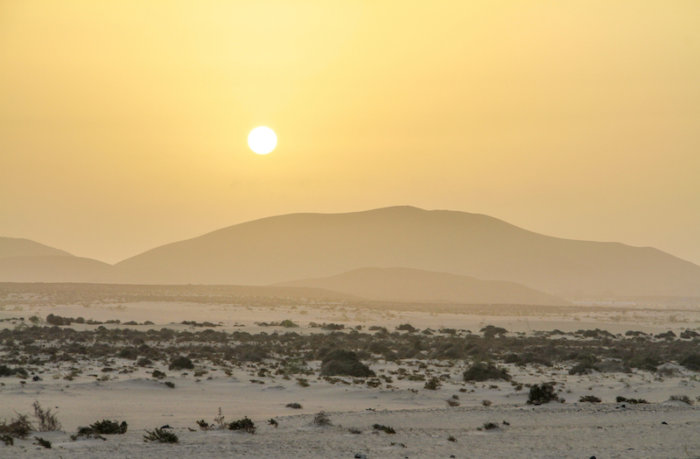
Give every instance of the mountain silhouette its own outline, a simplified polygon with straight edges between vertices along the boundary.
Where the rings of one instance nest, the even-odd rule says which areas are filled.
[[[20,238],[0,237],[0,259],[5,258],[31,256],[73,256],[67,252],[51,247],[45,245],[31,240]]]
[[[0,237],[0,281],[9,282],[97,282],[109,280],[114,268],[110,265],[96,260],[74,256],[67,252],[26,239],[16,238]]]
[[[584,296],[700,296],[700,266],[652,248],[634,247],[619,243],[570,240],[535,233],[486,215],[444,210],[424,210],[413,207],[401,206],[360,212],[332,214],[300,213],[265,218],[228,227],[191,239],[162,246],[115,264],[114,279],[121,282],[154,283],[198,283],[264,285],[299,279],[325,277],[365,267],[401,267],[513,282],[551,294],[569,298]]]

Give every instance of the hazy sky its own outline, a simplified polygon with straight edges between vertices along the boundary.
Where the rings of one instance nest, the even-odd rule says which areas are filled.
[[[392,2],[270,1],[0,1],[0,235],[26,237],[82,255],[113,262],[152,247],[258,217],[300,211],[348,211],[402,204],[485,213],[548,235],[654,246],[700,264],[700,1],[641,0]],[[279,147],[267,157],[253,154],[245,144],[248,131],[258,125],[268,125],[278,133]]]

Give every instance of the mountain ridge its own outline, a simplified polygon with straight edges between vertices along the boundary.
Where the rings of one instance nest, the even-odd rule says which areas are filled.
[[[636,247],[621,243],[572,240],[539,234],[486,215],[444,210],[426,210],[404,205],[349,213],[298,213],[267,217],[219,229],[198,237],[161,246],[115,264],[123,282],[150,276],[152,282],[201,282],[258,284],[263,285],[295,279],[321,277],[369,266],[396,266],[465,275],[483,279],[507,280],[555,295],[574,296],[578,294],[611,295],[680,295],[697,296],[700,292],[700,266],[652,248]]]
[[[566,239],[537,233],[484,214],[445,210],[426,210],[411,206],[395,206],[364,211],[343,213],[295,213],[266,217],[229,226],[192,238],[159,246],[111,265],[94,260],[77,258],[65,252],[36,243],[42,250],[65,257],[61,260],[53,258],[50,265],[74,274],[55,277],[50,268],[41,266],[41,259],[17,259],[22,269],[16,270],[6,256],[0,266],[0,281],[18,277],[30,281],[71,279],[76,281],[107,282],[111,283],[265,285],[287,282],[291,279],[310,279],[327,277],[361,268],[390,266],[517,283],[531,289],[564,298],[591,297],[647,296],[700,297],[700,266],[651,247],[636,247],[618,242],[602,242]],[[32,279],[32,268],[42,275]]]

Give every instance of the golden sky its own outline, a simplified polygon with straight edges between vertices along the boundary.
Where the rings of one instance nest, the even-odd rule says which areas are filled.
[[[403,204],[485,213],[538,232],[557,236],[655,246],[700,264],[700,1],[593,0],[412,2],[408,1],[72,1],[0,0],[0,235],[26,237],[82,255],[113,262],[152,247],[258,217],[300,211],[349,211]],[[257,156],[247,148],[246,135],[257,125],[268,125],[278,133],[279,145],[269,156]]]

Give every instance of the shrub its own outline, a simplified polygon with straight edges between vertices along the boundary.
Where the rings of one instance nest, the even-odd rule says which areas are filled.
[[[14,441],[13,437],[7,434],[4,434],[0,435],[0,441],[2,441],[6,446],[10,446],[14,445]]]
[[[209,430],[217,428],[222,430],[228,427],[225,421],[225,416],[223,415],[221,407],[219,407],[217,412],[217,416],[214,417],[214,422],[216,425],[212,424],[208,424],[206,421],[202,420],[196,421],[202,430]]]
[[[11,368],[5,365],[0,365],[0,377],[16,376],[20,378],[26,379],[29,375],[25,369],[21,367]]]
[[[597,367],[590,363],[584,362],[585,363],[580,363],[576,365],[569,370],[569,375],[581,375],[590,374],[593,370],[597,370]]]
[[[527,404],[539,405],[553,401],[559,400],[555,393],[553,383],[543,383],[540,385],[533,385],[530,389]]]
[[[136,360],[138,356],[138,352],[136,348],[132,347],[126,347],[121,349],[117,355],[120,359],[121,358],[132,360]]]
[[[153,370],[151,374],[152,374],[153,378],[158,379],[162,379],[166,377],[167,375],[163,372],[159,370]]]
[[[433,377],[425,383],[424,388],[424,389],[431,390],[436,390],[440,388],[441,384],[440,380],[436,377]]]
[[[672,340],[677,337],[676,336],[676,335],[673,331],[669,330],[669,331],[655,335],[655,337],[659,339]]]
[[[161,428],[157,428],[152,431],[146,431],[143,437],[145,442],[175,443],[179,442],[177,435],[167,430]]]
[[[693,400],[692,400],[686,395],[672,395],[670,398],[671,401],[679,401],[689,405],[693,405]]]
[[[497,424],[492,422],[486,422],[488,423],[484,423],[482,427],[478,428],[478,430],[491,430],[498,429],[501,427]]]
[[[125,421],[119,422],[105,419],[101,421],[96,422],[90,425],[90,428],[94,433],[101,434],[111,435],[116,434],[126,434],[128,426]]]
[[[417,329],[411,325],[407,323],[403,324],[401,324],[395,328],[397,329],[395,330],[402,331],[406,331],[409,333],[413,333],[417,331]]]
[[[692,330],[685,330],[680,333],[680,338],[685,339],[691,339],[695,338],[700,337],[700,333],[697,332]]]
[[[321,376],[342,376],[365,377],[375,376],[375,373],[366,365],[362,363],[354,352],[342,350],[335,350],[328,353],[322,360],[321,371]]]
[[[169,366],[169,370],[174,370],[193,369],[194,365],[192,361],[188,358],[183,356],[178,356],[171,361]]]
[[[603,400],[593,395],[586,395],[580,397],[579,402],[586,403],[599,403]]]
[[[46,318],[46,322],[51,325],[59,326],[64,325],[70,325],[71,322],[70,319],[67,320],[60,316],[56,316],[56,315],[49,313]]]
[[[228,424],[228,430],[241,431],[248,433],[255,434],[256,428],[253,421],[246,416],[246,417],[232,422]]]
[[[489,339],[493,338],[497,336],[503,336],[508,331],[502,327],[498,327],[491,325],[487,325],[480,330],[483,334],[485,339]]]
[[[332,425],[332,423],[329,417],[325,412],[321,411],[314,416],[313,423],[314,425],[323,427]]]
[[[52,446],[51,442],[40,437],[34,437],[36,441],[35,445],[36,444],[39,445],[45,448],[50,449],[52,448]]]
[[[285,406],[288,408],[295,409],[302,409],[302,405],[298,403],[294,402],[293,403],[289,403]]]
[[[507,369],[501,368],[490,363],[478,362],[470,366],[463,374],[463,380],[468,381],[504,380],[510,380],[510,376]]]
[[[31,423],[28,419],[28,415],[17,414],[15,418],[8,423],[5,421],[0,422],[0,433],[2,434],[9,435],[16,438],[24,438],[32,431],[33,427]]]
[[[388,434],[394,434],[396,433],[395,429],[389,426],[387,426],[379,424],[373,424],[373,429],[378,431],[382,431]]]
[[[626,397],[621,396],[617,396],[616,398],[616,402],[618,403],[622,403],[624,402],[632,404],[646,404],[649,402],[644,399],[624,398]]]
[[[632,368],[637,368],[643,370],[654,372],[661,363],[659,359],[652,355],[636,354],[631,357],[627,363]]]
[[[55,431],[60,429],[61,425],[56,416],[51,409],[43,409],[39,403],[36,400],[33,404],[34,411],[34,415],[38,422],[38,431],[44,432],[51,431]]]
[[[696,353],[688,355],[679,362],[681,365],[690,370],[700,372],[700,353]]]

